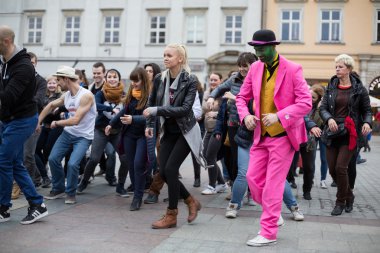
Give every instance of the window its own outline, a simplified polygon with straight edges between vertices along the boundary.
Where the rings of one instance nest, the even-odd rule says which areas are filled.
[[[80,16],[66,16],[65,19],[64,39],[64,42],[67,43],[79,43],[80,35]]]
[[[151,16],[150,19],[150,43],[155,44],[164,44],[166,40],[166,16]]]
[[[203,15],[188,15],[186,21],[186,43],[195,43],[193,44],[200,43],[204,43],[204,39],[205,33],[204,28],[205,30],[205,19]]]
[[[27,19],[28,24],[27,42],[30,43],[41,43],[42,41],[42,17],[40,16],[28,16]]]
[[[322,10],[321,13],[321,42],[340,42],[341,40],[341,11],[339,10]]]
[[[380,43],[380,10],[376,10],[376,42],[379,43]]]
[[[300,17],[300,11],[298,10],[283,10],[281,16],[281,40],[284,41],[300,41],[300,28],[301,24]]]
[[[106,16],[104,20],[104,43],[119,43],[120,39],[120,16]]]
[[[225,21],[225,43],[232,44],[241,44],[242,40],[242,16],[240,15],[227,15]]]

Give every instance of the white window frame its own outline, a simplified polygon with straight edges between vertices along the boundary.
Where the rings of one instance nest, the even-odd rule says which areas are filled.
[[[119,14],[105,14],[104,16],[103,29],[104,29],[103,34],[103,38],[102,40],[104,44],[120,44],[121,30],[121,15]],[[110,18],[111,18],[111,26],[107,28],[106,26],[107,24],[107,19]],[[119,19],[118,23],[118,27],[115,27],[115,19],[117,18]],[[109,37],[110,41],[106,41],[107,36],[106,33],[109,32]],[[117,37],[117,40],[115,40],[115,37]],[[118,36],[115,35],[118,34]]]
[[[375,19],[374,17],[375,23],[375,27],[374,31],[375,29],[374,42],[376,43],[380,43],[380,8],[376,8],[375,11]]]
[[[332,8],[325,8],[320,10],[320,35],[319,39],[321,43],[342,43],[342,39],[343,21],[342,23],[343,17],[343,13],[342,9]],[[328,38],[329,39],[325,40],[322,39],[323,35],[323,24],[327,24],[326,23],[329,25],[329,33]],[[333,40],[333,35],[335,34],[332,34],[333,30],[332,28],[334,24],[338,24],[339,25],[339,29],[338,40]],[[333,20],[332,17],[333,12],[339,12],[339,20]],[[328,11],[329,13],[329,20],[323,20],[323,12],[325,12]]]
[[[40,44],[42,43],[43,29],[43,16],[38,14],[27,14],[27,24],[26,43],[31,44]],[[37,20],[40,19],[41,21],[41,27],[38,28],[37,25]],[[34,24],[32,28],[30,27],[30,23],[32,19],[34,23]],[[38,38],[37,34],[41,35],[39,36],[40,40],[38,42],[37,38]],[[32,40],[30,40],[30,33],[32,36]]]
[[[223,43],[226,44],[242,44],[243,42],[243,24],[244,24],[243,20],[244,18],[243,13],[225,13],[224,18],[224,34]],[[228,17],[232,17],[232,27],[227,27],[227,19]],[[240,27],[236,27],[236,17],[240,17],[241,19],[241,25]],[[231,33],[231,41],[227,41],[227,33]],[[238,42],[236,42],[237,33],[240,33],[240,41]]]
[[[149,25],[148,44],[157,45],[161,45],[166,43],[167,39],[167,31],[168,19],[168,15],[165,13],[150,13],[149,17],[149,21],[148,23]],[[153,18],[156,18],[156,24],[157,24],[155,28],[152,28],[152,24]],[[164,33],[163,37],[164,41],[159,42],[161,37],[160,33]],[[152,33],[156,33],[154,42],[152,39]],[[164,23],[165,27],[160,27],[163,21],[165,19]]]
[[[189,44],[203,44],[205,43],[206,27],[206,18],[204,13],[187,13],[186,16],[185,30],[186,34],[185,33],[186,43]],[[191,18],[194,18],[193,27],[189,27],[189,23]],[[193,32],[192,36],[189,35],[190,32]]]
[[[303,18],[301,9],[281,9],[280,14],[280,21],[281,41],[286,42],[301,42],[303,25],[302,18]],[[283,25],[287,23],[289,26],[289,35],[288,33],[289,38],[286,40],[284,37]],[[293,30],[293,26],[294,24],[298,24],[298,39],[294,39],[292,38]],[[295,13],[296,12],[300,13],[299,14],[299,19],[294,21],[293,17],[293,13]],[[283,13],[285,12],[289,12],[289,19],[285,20],[283,18]]]
[[[81,13],[66,13],[64,14],[63,35],[63,43],[66,44],[80,44],[81,40]],[[75,27],[75,19],[78,18],[79,18],[79,27]],[[74,41],[75,35],[75,33],[78,33],[78,41]],[[70,39],[69,41],[65,40],[67,39],[66,34],[69,33],[70,33]],[[71,27],[67,27],[67,25],[70,18],[71,20]]]

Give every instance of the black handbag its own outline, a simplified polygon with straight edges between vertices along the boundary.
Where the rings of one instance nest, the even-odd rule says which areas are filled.
[[[325,126],[326,136],[327,139],[333,139],[346,135],[348,132],[346,128],[345,127],[344,122],[342,123],[338,123],[338,130],[334,132],[329,129],[328,125]]]

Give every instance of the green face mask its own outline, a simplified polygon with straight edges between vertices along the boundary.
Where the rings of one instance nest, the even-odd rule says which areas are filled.
[[[275,47],[272,45],[269,45],[265,46],[255,46],[254,48],[256,52],[257,57],[263,62],[267,64],[271,64],[274,60],[276,53]]]

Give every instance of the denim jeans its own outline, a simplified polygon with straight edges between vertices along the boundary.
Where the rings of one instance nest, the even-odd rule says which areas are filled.
[[[285,183],[285,187],[283,197],[283,201],[289,210],[291,210],[291,207],[296,206],[298,206],[297,202],[292,192],[291,187],[288,181],[286,179]]]
[[[319,138],[320,155],[321,164],[320,168],[321,176],[321,180],[326,180],[327,170],[328,172],[328,167],[326,155],[326,146]]]
[[[238,146],[238,160],[237,158],[238,165],[238,169],[237,176],[234,182],[232,190],[232,196],[231,203],[238,204],[238,208],[240,208],[244,195],[247,190],[247,183],[246,176],[248,168],[249,160],[250,146],[249,148],[245,148]]]
[[[94,140],[92,141],[91,152],[89,159],[85,167],[84,172],[83,180],[88,181],[93,174],[97,165],[99,162],[102,154],[105,149],[110,151],[110,147],[107,146],[111,145],[113,152],[117,150],[117,146],[119,142],[120,138],[120,134],[115,134],[106,136],[103,130],[95,128],[94,133]],[[119,155],[120,163],[119,176],[122,172],[126,174],[128,170],[127,166],[126,155]],[[115,174],[109,174],[110,172],[106,170],[106,179],[111,181]],[[107,170],[109,169],[107,165]]]
[[[112,143],[108,142],[105,147],[104,152],[106,156],[105,167],[106,168],[105,172],[105,176],[106,180],[111,181],[115,178],[116,157],[116,146],[114,147]],[[119,138],[120,137],[116,138],[119,139]]]
[[[38,117],[37,114],[31,117],[13,120],[9,122],[3,122],[0,149],[0,205],[4,206],[11,207],[11,195],[13,183],[13,178],[21,189],[29,203],[40,204],[43,202],[43,197],[37,193],[31,178],[23,163],[23,157],[24,143],[34,131],[37,124]]]
[[[153,130],[153,137],[151,138],[146,138],[147,148],[148,164],[148,168],[147,175],[151,175],[153,171],[153,173],[155,173],[157,169],[157,159],[155,149],[156,151],[156,126]]]
[[[124,135],[124,148],[128,163],[130,177],[134,190],[134,198],[138,199],[142,199],[144,191],[145,185],[146,173],[147,151],[147,147],[146,140],[145,136],[139,137]]]
[[[52,175],[52,191],[56,191],[58,192],[65,191],[68,196],[75,196],[77,187],[80,163],[90,145],[92,141],[83,137],[77,137],[68,133],[64,130],[57,140],[53,148],[49,157],[49,163]],[[62,164],[62,162],[67,152],[72,149],[72,152],[70,158],[67,164],[67,180],[66,191],[65,188],[65,175],[64,170]]]

